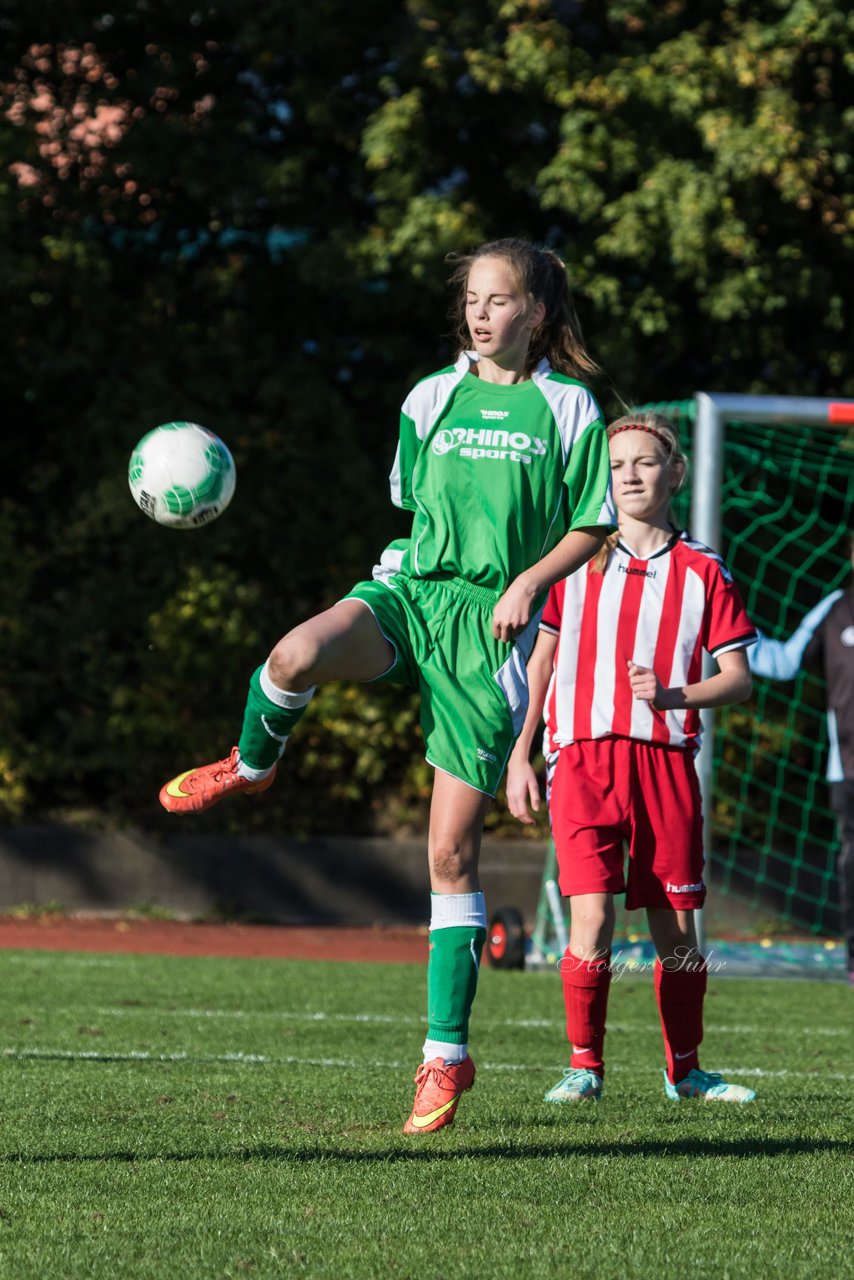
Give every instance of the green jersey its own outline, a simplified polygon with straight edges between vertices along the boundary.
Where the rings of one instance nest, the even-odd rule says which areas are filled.
[[[526,382],[507,386],[486,382],[470,372],[474,356],[465,352],[455,364],[421,380],[408,395],[401,412],[400,439],[390,479],[392,502],[415,513],[410,539],[390,546],[374,574],[380,578],[397,571],[415,578],[458,578],[501,593],[517,575],[540,560],[572,529],[602,526],[611,531],[617,524],[611,496],[609,451],[600,410],[589,390],[578,381],[553,371],[545,359]]]

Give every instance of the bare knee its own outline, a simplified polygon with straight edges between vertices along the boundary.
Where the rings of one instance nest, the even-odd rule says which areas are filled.
[[[454,840],[444,840],[437,843],[430,851],[430,862],[431,884],[434,890],[440,890],[446,892],[465,893],[477,890],[477,854],[462,842]]]
[[[659,960],[682,959],[697,952],[697,937],[693,912],[675,909],[657,908],[648,910],[647,914],[650,930]]]
[[[581,895],[570,899],[570,950],[577,959],[591,960],[603,957],[610,951],[613,935],[615,917],[613,901],[611,895]]]
[[[316,639],[302,626],[298,626],[279,641],[272,651],[268,660],[268,669],[271,680],[280,689],[296,692],[307,690],[314,682],[313,674],[319,657],[320,647]]]

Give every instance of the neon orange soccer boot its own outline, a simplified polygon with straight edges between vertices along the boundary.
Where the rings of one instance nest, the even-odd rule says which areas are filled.
[[[190,769],[169,781],[160,791],[159,798],[164,808],[173,813],[197,813],[206,810],[228,795],[240,792],[247,794],[258,794],[269,788],[275,779],[275,765],[269,775],[258,781],[252,781],[241,776],[237,772],[238,748],[234,746],[228,758],[211,764]]]
[[[432,1132],[453,1123],[461,1094],[473,1086],[475,1078],[475,1065],[469,1056],[457,1064],[446,1064],[442,1058],[438,1057],[420,1066],[415,1077],[417,1087],[413,1110],[403,1129],[404,1134],[412,1134]]]

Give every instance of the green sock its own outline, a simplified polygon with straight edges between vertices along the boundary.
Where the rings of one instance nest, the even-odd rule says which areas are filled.
[[[466,925],[431,929],[428,965],[428,1039],[456,1044],[468,1044],[469,1017],[476,992],[480,960],[486,937],[486,927]]]
[[[238,745],[241,760],[252,769],[268,769],[276,763],[283,753],[288,736],[301,718],[314,692],[313,688],[299,694],[277,689],[270,680],[265,664],[254,672],[250,680],[242,731]]]

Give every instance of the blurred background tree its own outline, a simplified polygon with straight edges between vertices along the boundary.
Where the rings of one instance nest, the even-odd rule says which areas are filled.
[[[854,395],[854,370],[844,297],[854,243],[852,15],[827,0],[758,4],[457,0],[195,4],[174,0],[115,7],[77,2],[0,6],[0,274],[4,283],[3,434],[0,811],[8,821],[41,817],[161,825],[156,789],[169,773],[231,746],[249,673],[287,627],[342,595],[407,523],[386,497],[400,401],[414,379],[450,360],[444,256],[494,236],[523,233],[566,255],[590,344],[609,375],[596,389],[609,415],[626,402],[687,396],[698,390]],[[344,687],[325,690],[312,704],[282,783],[263,802],[198,819],[200,825],[350,833],[419,827],[429,791],[413,698],[404,691]],[[132,444],[158,421],[195,419],[222,434],[239,464],[238,495],[217,525],[186,535],[154,527],[132,505],[124,478]]]

